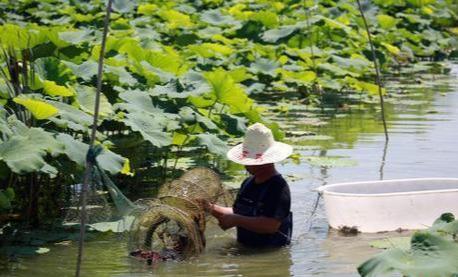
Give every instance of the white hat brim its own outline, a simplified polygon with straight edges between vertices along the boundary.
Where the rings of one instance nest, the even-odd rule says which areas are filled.
[[[239,164],[244,165],[260,165],[279,162],[286,159],[292,154],[293,150],[292,146],[284,143],[278,142],[274,142],[272,146],[267,149],[260,158],[252,158],[243,156],[243,143],[237,145],[230,149],[227,153],[227,158],[232,161]]]

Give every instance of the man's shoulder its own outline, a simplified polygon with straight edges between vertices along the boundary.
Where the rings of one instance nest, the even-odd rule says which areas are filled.
[[[273,183],[280,186],[288,186],[288,184],[287,182],[281,174],[277,174],[279,175],[276,175],[271,178],[266,182],[271,183]]]

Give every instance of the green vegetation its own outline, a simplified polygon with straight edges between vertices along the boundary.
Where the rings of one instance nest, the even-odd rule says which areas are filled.
[[[380,276],[395,272],[400,272],[404,276],[456,276],[458,269],[458,244],[456,238],[458,231],[458,222],[452,213],[445,213],[434,222],[433,226],[426,230],[417,232],[411,237],[409,247],[405,246],[409,238],[401,238],[397,240],[391,240],[392,244],[385,247],[390,249],[368,260],[357,268],[361,276]],[[380,246],[381,242],[375,243]]]
[[[174,174],[184,160],[187,166],[204,161],[212,165],[214,157],[225,153],[228,141],[243,134],[247,124],[263,120],[270,126],[279,140],[285,135],[275,122],[268,122],[264,117],[265,108],[257,104],[263,100],[276,101],[280,99],[298,103],[304,107],[329,105],[328,99],[356,93],[366,99],[375,99],[379,87],[373,83],[374,70],[364,27],[355,1],[226,1],[212,0],[190,1],[128,1],[116,0],[108,40],[97,142],[105,148],[97,160],[101,167],[113,175],[118,174],[117,182],[127,191],[139,188],[139,184],[155,185]],[[81,182],[95,97],[97,63],[104,12],[104,1],[21,0],[0,2],[1,65],[0,96],[0,213],[20,212],[30,225],[51,223],[60,216],[72,193],[70,185]],[[454,1],[377,0],[362,3],[373,35],[377,57],[384,73],[413,72],[442,69],[433,62],[457,56],[457,15]],[[417,61],[429,61],[426,65],[416,66]]]

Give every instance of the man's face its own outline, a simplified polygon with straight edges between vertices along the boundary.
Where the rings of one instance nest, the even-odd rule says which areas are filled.
[[[267,164],[263,165],[245,165],[246,170],[252,175],[255,175],[261,172],[272,165],[273,164]]]

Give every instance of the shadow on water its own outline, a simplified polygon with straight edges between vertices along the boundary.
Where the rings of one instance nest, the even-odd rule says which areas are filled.
[[[329,183],[384,179],[418,177],[456,177],[456,165],[458,161],[458,151],[455,146],[458,136],[456,129],[458,122],[458,88],[456,81],[458,66],[454,65],[450,76],[437,76],[421,75],[421,82],[413,82],[408,78],[388,82],[386,88],[394,92],[387,100],[388,125],[390,133],[390,144],[385,143],[383,128],[378,115],[377,103],[357,102],[347,107],[335,109],[315,109],[289,104],[287,112],[271,112],[272,119],[278,122],[287,132],[287,141],[295,146],[297,157],[279,165],[279,170],[290,181],[294,219],[293,241],[292,246],[274,251],[255,251],[242,248],[234,243],[235,231],[223,232],[214,224],[209,224],[207,232],[207,248],[202,255],[188,261],[163,263],[151,267],[127,258],[127,239],[113,234],[104,235],[87,243],[83,268],[84,276],[196,276],[357,276],[356,266],[379,251],[368,246],[371,240],[393,236],[409,236],[405,233],[361,234],[354,236],[343,236],[334,230],[329,230],[325,217],[323,203],[312,189]],[[74,274],[76,247],[73,243],[69,245],[50,245],[51,253],[25,259],[19,258],[17,262],[4,264],[0,263],[0,276],[70,276]],[[234,173],[241,172],[241,167],[233,167],[227,172]],[[244,177],[240,175],[235,184]]]

